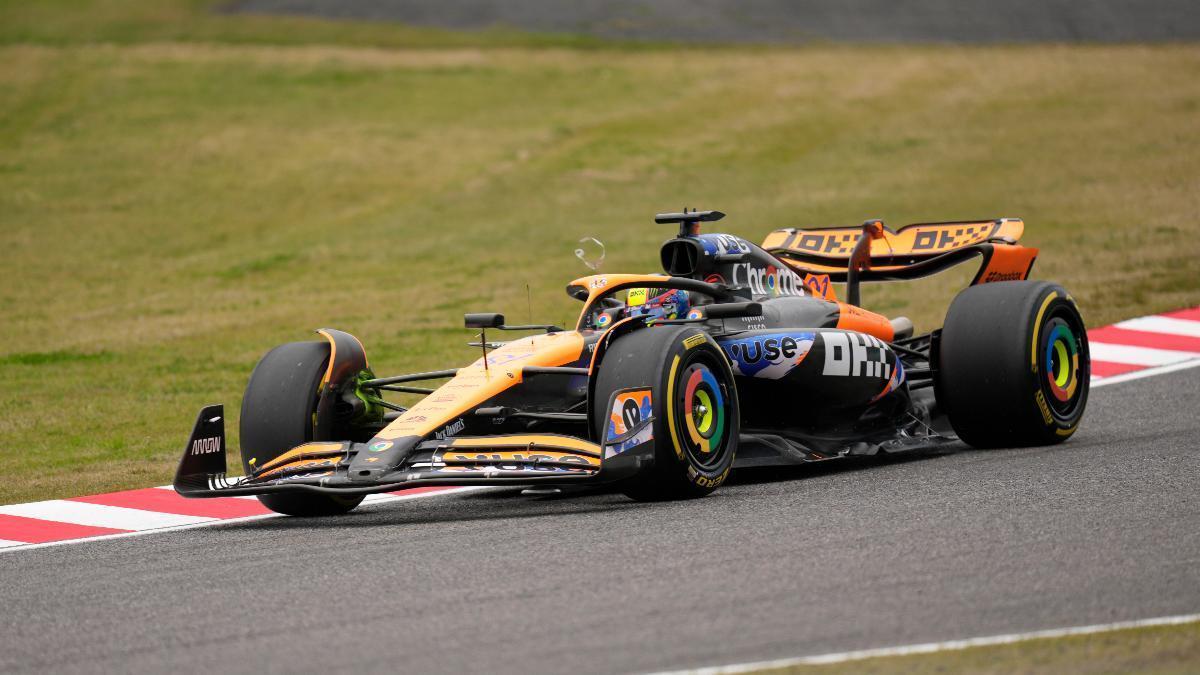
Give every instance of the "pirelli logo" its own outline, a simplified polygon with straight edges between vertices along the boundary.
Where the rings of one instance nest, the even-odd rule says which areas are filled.
[[[699,333],[688,337],[683,340],[683,344],[686,350],[689,350],[704,343],[707,340],[704,334]]]

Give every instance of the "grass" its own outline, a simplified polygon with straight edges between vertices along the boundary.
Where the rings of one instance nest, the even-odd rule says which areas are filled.
[[[1005,645],[987,646],[927,654],[872,658],[828,665],[808,665],[758,671],[767,675],[883,675],[921,673],[954,673],[964,675],[1003,675],[1013,673],[1028,675],[1056,675],[1069,672],[1079,675],[1100,675],[1132,673],[1147,675],[1182,675],[1196,672],[1200,665],[1200,623],[1139,628],[1050,639],[1033,639]]]
[[[1072,290],[1093,326],[1128,316],[1199,303],[1200,46],[1135,46],[699,48],[616,48],[566,37],[440,33],[397,26],[213,14],[203,2],[122,0],[109,2],[0,2],[0,263],[7,272],[0,294],[0,504],[168,482],[198,407],[225,401],[235,428],[241,390],[256,359],[275,343],[312,338],[310,330],[329,325],[358,334],[380,373],[443,367],[471,359],[460,314],[493,309],[526,320],[528,287],[537,321],[569,322],[578,308],[563,292],[565,281],[588,272],[571,254],[581,236],[595,235],[608,245],[607,271],[657,269],[657,245],[671,233],[651,222],[652,212],[694,205],[729,212],[722,229],[757,240],[775,227],[844,224],[880,216],[892,224],[968,217],[1021,216],[1028,222],[1026,242],[1044,249],[1034,276],[1058,280]],[[934,328],[966,271],[918,283],[864,289],[866,305]]]

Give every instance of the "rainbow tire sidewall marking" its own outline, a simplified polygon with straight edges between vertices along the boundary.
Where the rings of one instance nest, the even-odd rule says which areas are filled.
[[[1054,400],[1067,405],[1074,396],[1079,386],[1079,354],[1074,334],[1065,323],[1054,321],[1047,337],[1044,359],[1048,388]]]
[[[682,415],[688,438],[696,450],[703,455],[710,455],[723,440],[725,421],[725,401],[719,384],[716,378],[708,368],[702,364],[694,364],[684,371],[683,382]],[[701,404],[707,409],[700,415],[697,408]]]
[[[1046,297],[1037,316],[1036,341],[1033,353],[1037,386],[1035,402],[1046,425],[1057,427],[1056,434],[1069,436],[1077,426],[1086,402],[1090,373],[1087,338],[1082,320],[1069,297],[1054,293]]]

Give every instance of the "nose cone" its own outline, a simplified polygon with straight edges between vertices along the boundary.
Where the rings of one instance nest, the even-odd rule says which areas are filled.
[[[382,476],[389,473],[402,464],[420,440],[419,436],[407,436],[395,439],[374,438],[368,443],[359,445],[359,449],[348,470],[348,477],[351,482],[371,483],[379,481]]]

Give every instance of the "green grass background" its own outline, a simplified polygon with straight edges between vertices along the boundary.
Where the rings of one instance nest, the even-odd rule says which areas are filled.
[[[391,25],[222,14],[200,1],[17,2],[0,0],[0,266],[0,504],[166,483],[200,405],[224,401],[234,430],[241,390],[257,358],[274,343],[306,339],[321,325],[341,328],[362,337],[377,372],[456,366],[471,358],[462,312],[494,310],[525,320],[529,287],[535,320],[570,323],[578,308],[563,292],[566,281],[588,272],[571,254],[579,237],[594,235],[607,244],[606,271],[653,271],[667,228],[652,224],[652,213],[689,206],[724,210],[721,229],[757,240],[776,227],[853,224],[878,216],[890,223],[1001,216],[1026,218],[1026,243],[1043,248],[1034,276],[1061,281],[1074,293],[1091,325],[1200,302],[1200,46],[899,47],[822,45],[787,49],[610,44],[571,36],[530,36],[508,31],[449,33]],[[968,270],[913,284],[866,287],[865,305],[934,328]]]

